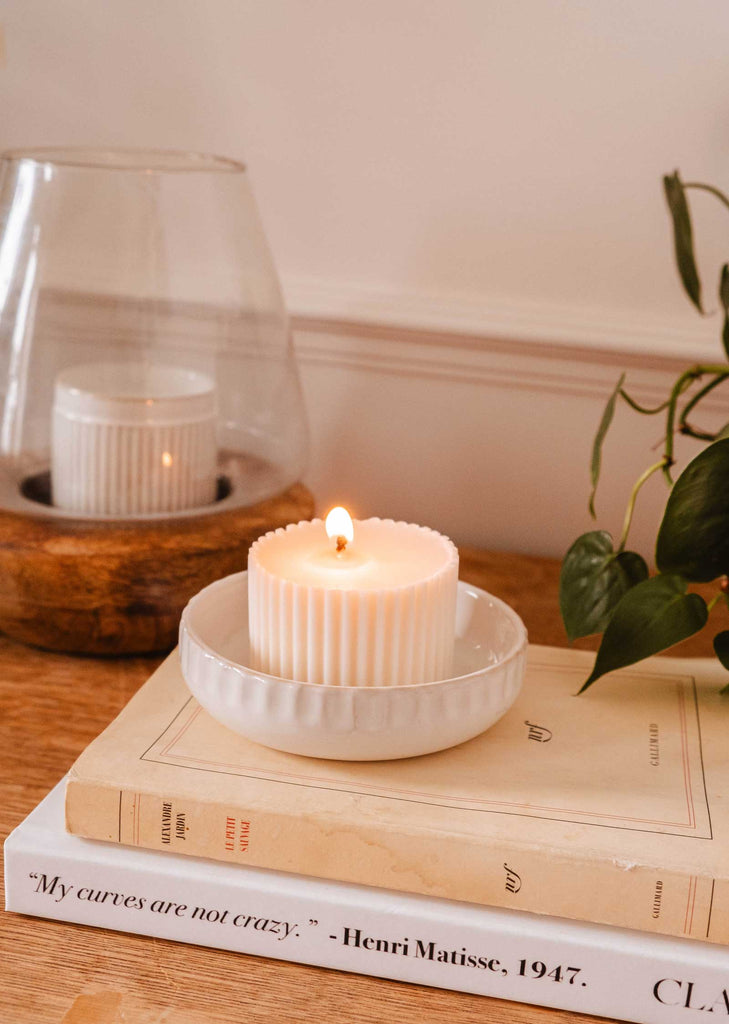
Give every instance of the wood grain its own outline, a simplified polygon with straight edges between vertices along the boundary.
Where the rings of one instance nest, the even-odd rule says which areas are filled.
[[[343,1021],[352,1024],[377,1024],[385,1020],[406,1024],[441,1021],[460,1024],[477,1020],[503,1024],[583,1024],[596,1018],[219,951],[8,914],[0,916],[0,1021],[15,1024],[224,1024],[247,1022]],[[158,663],[158,657],[101,659],[46,653],[0,637],[0,834],[3,839],[61,777],[84,747],[117,714]],[[505,599],[523,616],[533,642],[565,645],[557,600],[558,562],[546,559],[463,550],[462,577]],[[709,638],[682,644],[682,654],[711,654]]]
[[[299,483],[273,498],[245,508],[234,508],[193,517],[133,522],[33,517],[0,509],[0,629],[13,638],[51,650],[88,654],[129,654],[168,651],[175,645],[180,615],[187,601],[209,582],[245,568],[248,546],[265,531],[313,517],[314,505],[311,493]]]

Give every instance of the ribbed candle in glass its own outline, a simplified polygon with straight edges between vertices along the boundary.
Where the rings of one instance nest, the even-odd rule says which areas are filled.
[[[205,374],[173,366],[138,363],[92,363],[66,369],[56,380],[52,422],[52,480],[54,505],[68,511],[90,515],[123,516],[176,511],[208,505],[215,500],[217,455],[215,388],[213,380]]]

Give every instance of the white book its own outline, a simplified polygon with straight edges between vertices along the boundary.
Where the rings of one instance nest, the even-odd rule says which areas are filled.
[[[729,1018],[729,948],[718,945],[366,887],[82,839],[65,832],[63,818],[64,791],[61,782],[5,841],[6,911],[10,911],[448,989],[651,1024]]]

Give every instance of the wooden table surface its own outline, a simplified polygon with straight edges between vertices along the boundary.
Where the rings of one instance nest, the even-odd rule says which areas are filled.
[[[479,1021],[521,1024],[577,1024],[597,1018],[227,952],[12,914],[0,915],[0,1023],[7,1024],[231,1024],[235,1022],[342,1022],[346,1024],[376,1024],[385,1020],[405,1024],[447,1020],[451,1024]],[[76,757],[128,701],[161,659],[157,658],[95,659],[46,653],[0,638],[0,838],[4,839],[68,769]],[[566,644],[557,606],[558,563],[552,560],[515,555],[462,551],[462,577],[505,599],[522,615],[533,643]],[[675,651],[687,655],[711,655],[710,637],[688,641]]]

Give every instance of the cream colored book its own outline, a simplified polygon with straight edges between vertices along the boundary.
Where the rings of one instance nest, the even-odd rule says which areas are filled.
[[[711,660],[654,659],[604,678],[581,697],[575,697],[593,657],[582,652],[532,646],[524,690],[508,714],[486,733],[451,750],[401,761],[353,763],[318,760],[277,752],[247,741],[210,718],[188,693],[174,651],[110,726],[82,754],[71,771],[65,796],[68,831],[86,837],[326,878],[729,944],[729,701],[719,696],[725,671]]]
[[[4,845],[6,911],[359,973],[647,1024],[689,1024],[693,1020],[725,1020],[729,1012],[729,947],[714,944],[381,889],[83,839],[63,832],[63,792],[60,784],[10,835]],[[11,1008],[0,988],[0,1013],[5,1024],[25,1017],[19,1003]],[[486,1005],[467,1018],[474,1021],[509,1021],[508,1009],[495,1013]],[[29,920],[25,926],[27,939],[35,943],[40,939]],[[62,928],[54,938],[59,945],[72,939]],[[355,1014],[341,1017],[344,1021],[374,1019]],[[397,989],[389,989],[383,997],[398,1000]],[[314,1022],[334,1018],[314,1011]],[[398,1020],[397,1015],[382,1013],[381,1021]],[[535,1020],[534,1014],[520,1013],[518,1020]],[[162,1018],[174,1024],[179,1020],[171,1013]],[[148,947],[149,956],[158,956],[156,945]],[[103,938],[104,953],[114,945]]]

